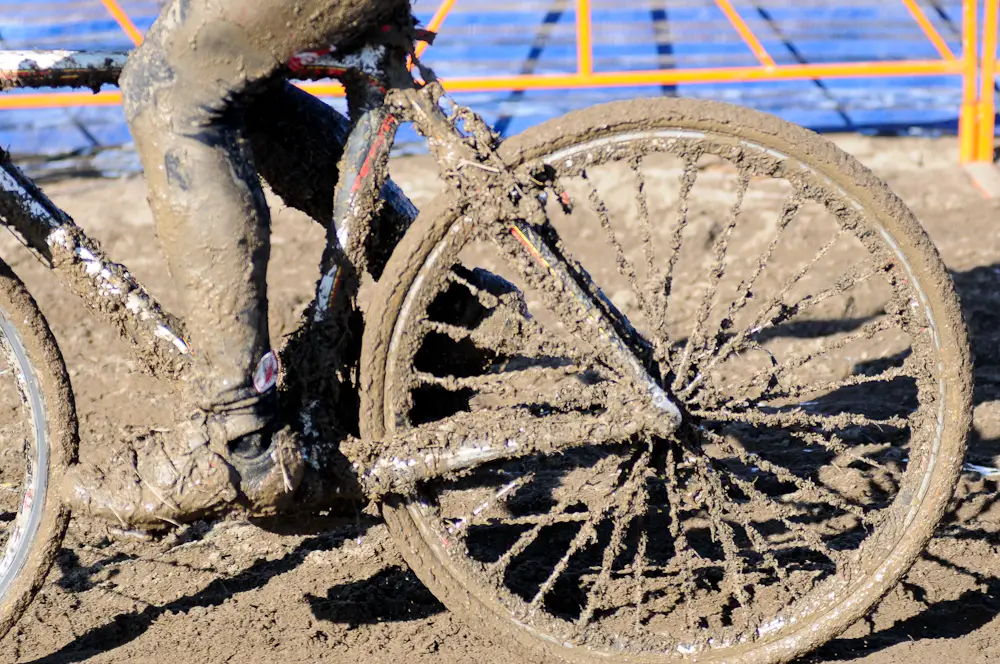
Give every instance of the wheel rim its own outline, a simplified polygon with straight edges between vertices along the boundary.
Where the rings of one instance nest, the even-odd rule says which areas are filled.
[[[48,467],[48,450],[44,442],[46,423],[44,406],[39,388],[20,337],[4,312],[0,311],[0,401],[0,512],[0,598],[5,597],[29,558],[33,540],[42,521],[45,505],[44,497],[47,490],[47,475],[39,470]]]
[[[688,423],[672,442],[636,435],[618,446],[491,465],[464,478],[429,485],[407,505],[425,538],[440,546],[463,583],[495,598],[522,627],[556,642],[605,652],[680,659],[715,649],[721,653],[783,639],[798,623],[829,608],[845,589],[879,566],[914,518],[926,492],[941,440],[944,406],[937,326],[916,276],[889,236],[872,234],[859,204],[823,176],[775,151],[729,137],[683,130],[626,133],[566,149],[544,159],[559,175],[571,198],[590,210],[590,226],[606,239],[613,273],[597,270],[593,276],[643,333],[664,372],[663,381],[684,403]],[[471,227],[460,221],[431,254],[398,319],[389,356],[385,421],[392,432],[432,427],[460,406],[473,409],[484,392],[527,390],[512,383],[510,356],[524,338],[548,340],[544,311],[530,322],[514,313],[520,303],[490,294],[466,271],[435,284],[434,269],[458,261],[504,270],[462,243],[475,244]],[[674,337],[687,324],[689,343],[672,347],[655,342],[662,331],[650,311],[675,311],[635,284],[663,275],[647,246],[699,241],[690,195],[698,189],[700,172],[724,171],[735,165],[728,216],[706,230],[708,297],[697,297],[662,326]],[[811,268],[859,252],[873,251],[868,271],[846,262],[852,287],[814,288],[812,301],[774,278],[782,297],[758,322],[747,310],[779,254],[781,242],[809,216],[811,241],[824,211],[841,234],[836,243],[821,241],[805,262]],[[664,154],[682,155],[674,199],[682,234],[659,237],[649,218],[657,211],[643,192],[655,190],[634,175],[637,249],[614,239],[616,212],[600,194],[622,182],[598,171],[620,156],[644,168]],[[748,220],[749,197],[776,194],[754,178],[778,174],[790,188],[779,198],[771,236],[762,245],[767,264],[759,272],[748,262],[742,280],[727,284],[725,275],[741,271],[728,250]],[[531,412],[543,418],[570,404],[584,409],[587,388],[615,381],[577,358],[562,358],[584,396],[556,396],[559,408]],[[500,312],[462,332],[449,317],[449,292],[456,284],[485,308]],[[439,359],[468,341],[500,343],[500,352],[478,358],[487,374],[459,375],[469,369]],[[867,410],[872,389],[891,390],[904,416]],[[881,312],[847,312],[879,299],[878,293],[856,291],[879,277],[890,287]],[[832,354],[852,367],[845,377],[806,366]],[[620,511],[642,515],[644,527],[605,518],[591,524],[587,517]],[[878,349],[858,371],[847,352],[859,344]],[[671,273],[677,279],[699,273],[679,252]],[[842,308],[843,331],[826,319],[805,315]],[[813,336],[825,341],[828,353],[819,356],[798,338]],[[546,503],[538,489],[554,475],[560,484]],[[771,319],[772,308],[797,302],[809,304]],[[731,296],[722,313],[709,306],[726,288]],[[573,255],[580,245],[553,221]],[[782,436],[798,443],[783,455],[778,448]],[[787,504],[812,493],[812,501],[795,509]],[[686,496],[674,490],[682,484],[700,491]],[[738,343],[741,329],[758,330]],[[654,543],[654,531],[671,535]],[[663,494],[654,499],[658,478]],[[553,205],[562,191],[551,190]],[[529,291],[528,310],[536,314]]]

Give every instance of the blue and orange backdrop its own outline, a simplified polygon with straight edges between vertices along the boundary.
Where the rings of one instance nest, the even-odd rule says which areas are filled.
[[[994,148],[999,0],[415,0],[415,14],[440,37],[424,56],[458,100],[481,112],[506,135],[572,109],[614,99],[656,95],[676,95],[723,100],[759,108],[816,130],[914,134],[952,132],[959,136],[957,159],[964,163],[993,161]],[[129,138],[120,112],[118,92],[35,90],[0,94],[0,144],[16,153],[46,155],[80,154],[128,144]],[[0,49],[126,50],[138,43],[160,9],[158,0],[0,0]],[[341,89],[333,81],[304,84],[306,88],[338,105]]]

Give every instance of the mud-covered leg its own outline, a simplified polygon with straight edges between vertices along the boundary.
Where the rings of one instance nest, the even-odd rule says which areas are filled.
[[[133,524],[164,519],[179,521],[232,499],[225,487],[228,473],[214,472],[193,488],[188,467],[217,467],[220,456],[240,471],[242,496],[254,507],[274,505],[297,485],[303,469],[300,447],[285,429],[274,432],[274,371],[254,372],[271,347],[267,332],[266,269],[269,250],[269,216],[243,120],[246,105],[291,53],[323,44],[351,42],[409,6],[406,2],[353,3],[331,0],[266,0],[249,4],[233,0],[170,1],[122,72],[123,106],[143,164],[158,234],[181,296],[196,361],[183,393],[196,416],[152,445],[135,445],[107,470],[86,474],[77,485],[88,489],[77,505]],[[135,510],[125,518],[111,507],[124,501]]]

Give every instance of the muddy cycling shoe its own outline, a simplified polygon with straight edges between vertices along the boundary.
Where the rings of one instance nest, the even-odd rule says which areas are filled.
[[[239,476],[242,499],[246,507],[256,515],[270,514],[287,506],[303,479],[306,469],[304,454],[299,436],[288,427],[277,429],[268,426],[264,431],[252,434],[230,444],[229,461]]]
[[[151,431],[126,442],[111,454],[105,467],[83,463],[71,470],[66,485],[66,498],[74,512],[102,518],[122,527],[154,530],[206,518],[237,508],[244,508],[255,514],[270,514],[290,499],[304,472],[304,458],[296,435],[286,428],[256,435],[270,435],[270,443],[255,455],[217,453],[200,432],[177,432]]]
[[[229,509],[239,498],[239,478],[234,468],[220,455],[212,451],[207,444],[197,444],[185,449],[179,449],[178,442],[164,432],[153,431],[125,443],[111,453],[104,467],[82,463],[71,470],[66,485],[67,499],[74,512],[102,518],[126,528],[156,529],[204,518]]]

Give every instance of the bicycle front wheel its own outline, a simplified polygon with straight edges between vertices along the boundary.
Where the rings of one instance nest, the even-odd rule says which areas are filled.
[[[929,239],[907,208],[866,169],[823,138],[771,116],[723,104],[675,98],[611,104],[570,114],[506,142],[501,151],[510,166],[531,168],[547,188],[547,220],[536,228],[598,299],[598,286],[627,318],[617,323],[635,353],[682,409],[683,426],[666,438],[627,421],[628,405],[643,398],[567,321],[558,284],[524,284],[474,222],[475,204],[446,197],[425,209],[390,261],[364,338],[362,433],[370,440],[404,440],[414,445],[519,445],[527,439],[590,441],[590,446],[492,463],[460,476],[425,482],[414,494],[386,502],[384,515],[404,557],[440,600],[472,623],[513,639],[541,657],[577,662],[703,662],[751,664],[786,662],[832,638],[867,612],[905,573],[933,533],[957,482],[971,417],[971,362],[960,308],[947,272]]]

